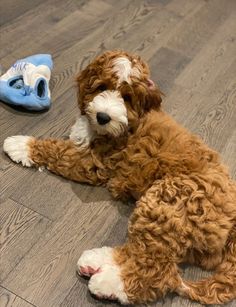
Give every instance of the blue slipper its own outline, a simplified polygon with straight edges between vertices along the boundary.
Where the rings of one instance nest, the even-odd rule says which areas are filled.
[[[51,55],[47,54],[37,54],[17,61],[5,74],[0,77],[0,100],[12,105],[21,106],[29,110],[40,111],[45,109],[49,109],[51,102],[49,86],[49,82],[51,74],[51,70],[53,66]]]

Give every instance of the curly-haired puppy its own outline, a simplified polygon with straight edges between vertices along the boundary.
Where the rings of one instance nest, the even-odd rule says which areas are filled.
[[[217,153],[207,147],[198,137],[187,131],[161,110],[161,92],[150,79],[148,66],[137,56],[121,51],[108,51],[94,60],[77,78],[78,88],[78,100],[81,116],[72,129],[70,140],[47,139],[41,140],[28,136],[15,136],[5,139],[4,150],[15,162],[20,162],[26,166],[43,166],[55,173],[76,181],[107,186],[115,198],[127,199],[132,196],[138,200],[129,222],[127,243],[114,248],[106,247],[84,251],[78,262],[78,269],[81,275],[91,276],[88,287],[98,297],[116,299],[125,304],[147,302],[153,301],[169,292],[174,292],[206,304],[224,303],[236,298],[236,185],[230,178]],[[205,269],[214,270],[214,274],[209,278],[194,282],[185,280],[181,276],[177,265],[183,262],[187,262],[198,265]]]

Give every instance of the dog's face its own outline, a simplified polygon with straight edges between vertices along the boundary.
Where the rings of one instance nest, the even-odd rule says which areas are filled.
[[[161,101],[161,93],[155,85],[149,78],[149,70],[147,64],[142,61],[139,56],[129,54],[122,51],[109,51],[98,57],[81,72],[77,78],[78,88],[78,100],[80,109],[82,115],[86,115],[91,125],[92,129],[101,135],[109,135],[117,137],[134,128],[137,127],[140,118],[147,112],[152,109],[159,109]]]

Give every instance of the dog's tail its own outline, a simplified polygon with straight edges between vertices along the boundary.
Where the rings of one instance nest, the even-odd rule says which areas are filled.
[[[236,225],[235,225],[225,248],[223,260],[221,264],[217,268],[214,275],[208,278],[195,282],[183,280],[181,287],[179,287],[177,292],[182,296],[190,298],[203,304],[223,304],[228,302],[236,298]]]

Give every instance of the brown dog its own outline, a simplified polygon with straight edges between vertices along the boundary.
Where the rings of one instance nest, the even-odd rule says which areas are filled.
[[[213,304],[224,303],[236,298],[236,186],[221,163],[218,154],[207,147],[202,141],[179,125],[160,109],[161,93],[150,79],[147,65],[137,56],[120,51],[109,51],[95,59],[77,78],[79,91],[78,98],[81,116],[72,129],[70,140],[45,139],[41,140],[26,136],[17,136],[6,138],[3,150],[16,162],[20,162],[26,166],[44,166],[55,173],[76,181],[107,186],[115,198],[127,199],[132,196],[137,199],[137,205],[130,219],[127,242],[122,246],[111,248],[107,247],[85,251],[78,261],[78,268],[81,275],[90,275],[89,290],[99,297],[117,299],[122,303],[137,303],[153,301],[169,292],[175,292],[205,304]],[[178,269],[178,263],[187,262],[216,271],[212,277],[196,282],[187,281],[182,279]]]

